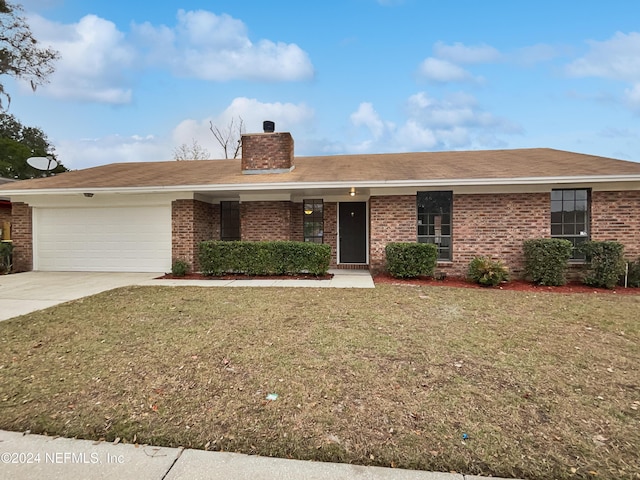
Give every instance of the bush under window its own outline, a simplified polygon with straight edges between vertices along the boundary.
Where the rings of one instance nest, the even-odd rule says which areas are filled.
[[[397,278],[414,278],[420,276],[432,276],[437,264],[438,250],[436,245],[431,243],[403,243],[393,242],[386,245],[385,250],[387,266],[387,271],[393,276]]]
[[[468,271],[468,275],[469,279],[483,286],[495,286],[508,280],[509,276],[508,270],[502,261],[494,261],[487,257],[475,257],[470,263]]]
[[[564,285],[566,282],[566,273],[568,266],[568,262],[572,255],[573,245],[570,241],[564,239],[545,238],[541,239],[533,239],[524,241],[525,271],[525,275],[536,284],[552,286]]]
[[[621,277],[625,272],[624,247],[621,243],[610,241],[588,241],[578,247],[581,252],[585,255],[587,262],[587,273],[584,279],[584,283],[591,286],[609,288],[614,288],[618,283]]]

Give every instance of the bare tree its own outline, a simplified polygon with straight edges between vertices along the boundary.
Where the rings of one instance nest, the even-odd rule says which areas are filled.
[[[231,153],[233,159],[237,158],[241,150],[241,138],[244,131],[244,123],[242,118],[238,116],[238,122],[233,117],[227,126],[221,130],[218,126],[215,126],[210,120],[210,130],[222,148],[226,159],[230,158]]]
[[[29,81],[33,91],[40,85],[45,84],[54,70],[54,63],[59,57],[59,52],[49,48],[40,48],[39,43],[34,37],[24,17],[20,15],[22,11],[22,6],[5,1],[0,0],[0,75],[6,75],[17,78],[23,78]],[[10,103],[10,96],[0,82],[0,110],[4,110],[5,106],[2,101],[2,97],[7,98],[7,104]]]
[[[210,154],[207,149],[201,146],[196,139],[192,139],[191,145],[184,143],[174,149],[173,159],[177,161],[190,160],[202,160],[210,158]]]

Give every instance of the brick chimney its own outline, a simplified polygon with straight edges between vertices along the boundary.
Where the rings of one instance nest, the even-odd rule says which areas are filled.
[[[266,120],[263,124],[264,133],[242,135],[242,149],[241,168],[243,174],[253,174],[286,173],[293,170],[294,142],[290,133],[286,132],[275,132],[275,123]]]

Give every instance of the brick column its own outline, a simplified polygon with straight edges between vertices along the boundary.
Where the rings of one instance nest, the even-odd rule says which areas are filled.
[[[13,271],[18,272],[31,271],[33,267],[32,208],[27,203],[12,203],[12,216],[11,237],[13,241]]]
[[[204,202],[188,199],[172,201],[172,262],[179,259],[185,260],[190,264],[192,271],[199,271],[198,256],[198,247],[199,243],[206,240],[219,239],[219,206],[212,205]]]

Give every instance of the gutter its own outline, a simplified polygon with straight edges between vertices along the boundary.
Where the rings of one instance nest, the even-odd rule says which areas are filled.
[[[237,184],[172,185],[167,186],[129,187],[89,187],[9,190],[0,188],[0,194],[4,196],[57,195],[81,194],[86,192],[97,193],[149,194],[154,193],[187,192],[223,192],[234,191],[238,192],[259,191],[320,189],[340,189],[353,187],[368,188],[419,187],[494,186],[517,185],[565,184],[586,183],[627,182],[640,182],[640,174],[627,175],[540,177],[466,179],[403,180],[351,181],[327,182],[288,182]]]

